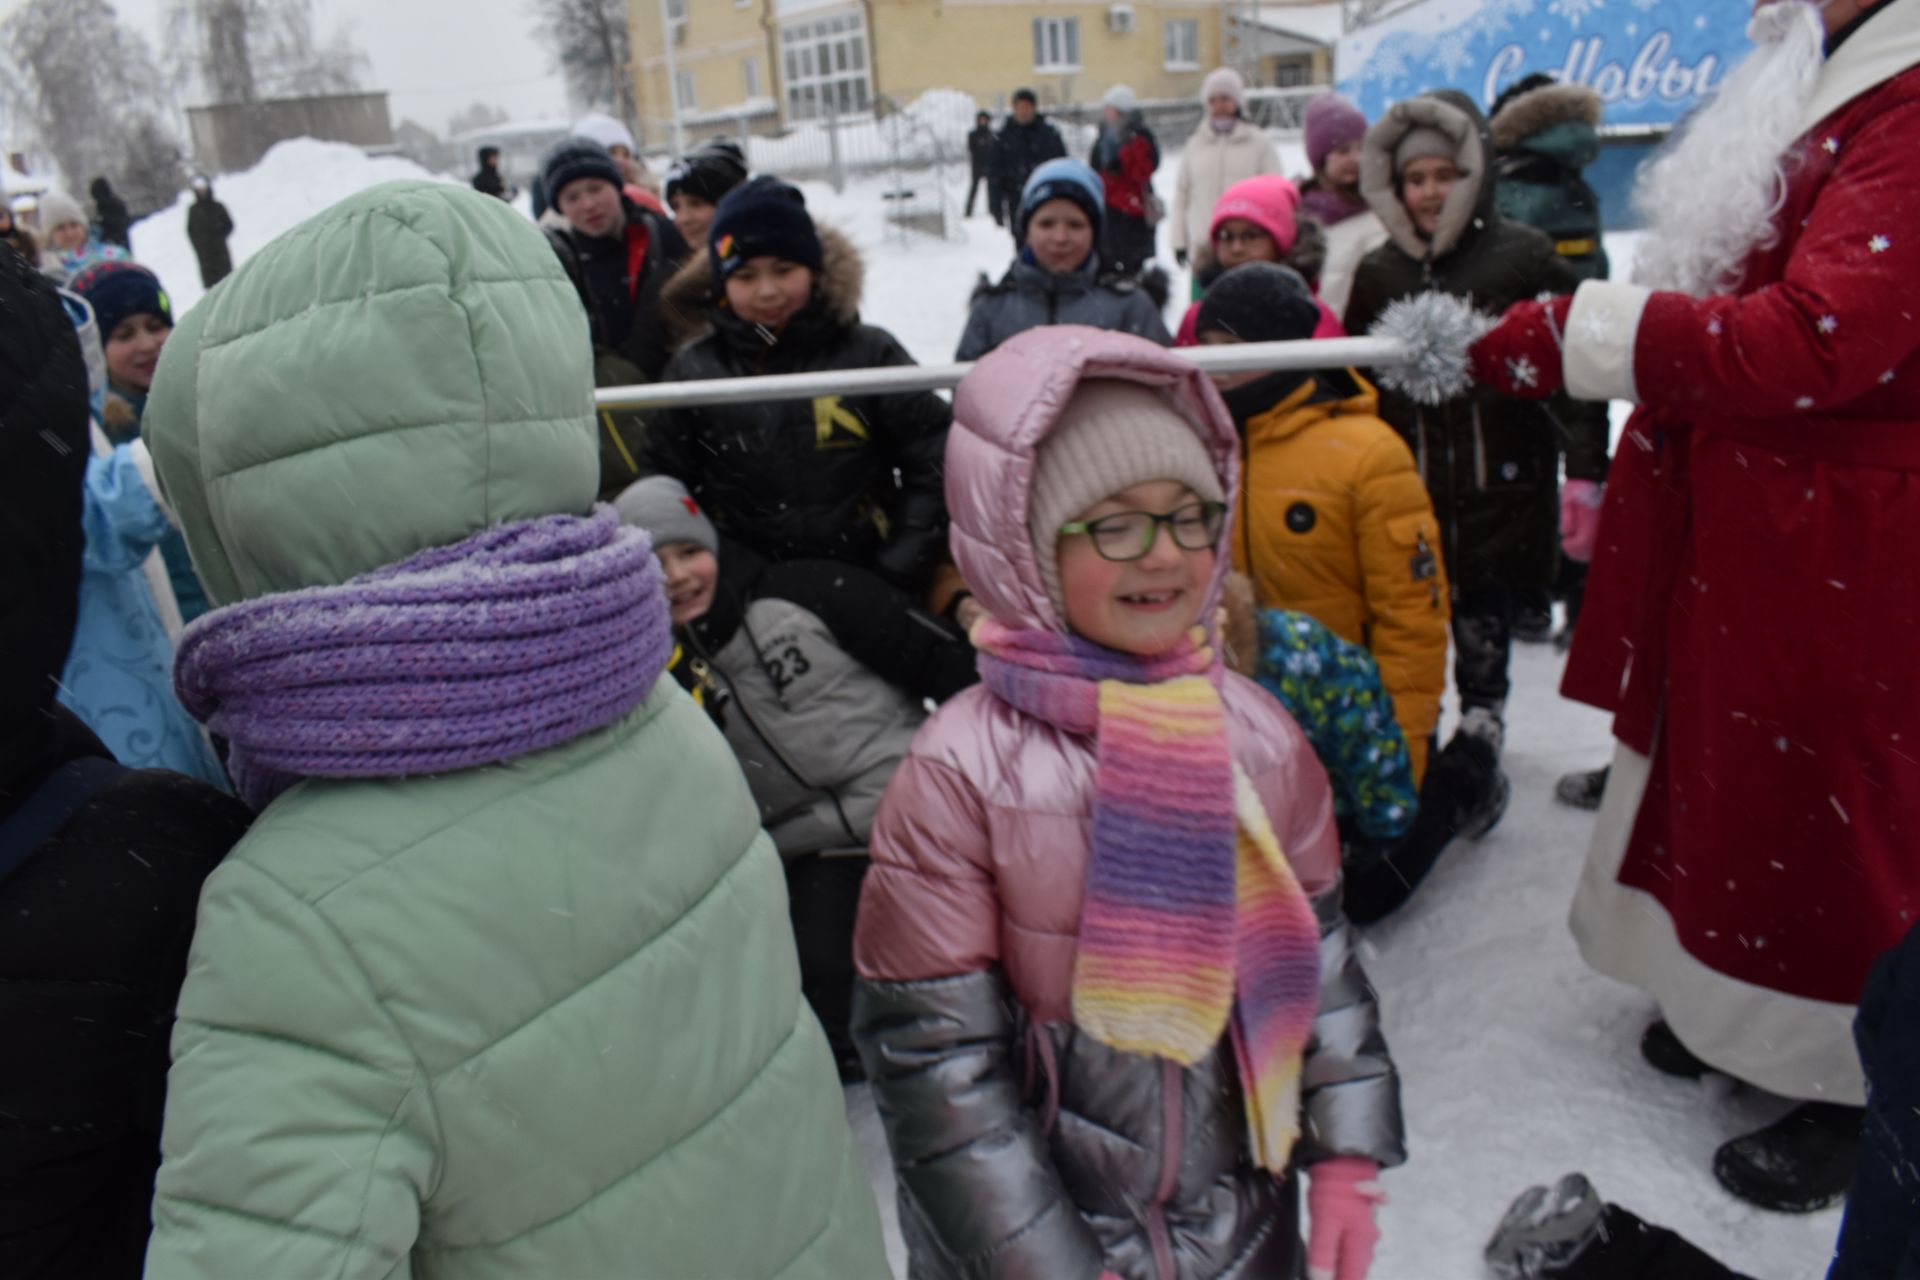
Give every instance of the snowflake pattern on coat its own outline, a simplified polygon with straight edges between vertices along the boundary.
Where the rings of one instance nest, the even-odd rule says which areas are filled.
[[[1365,649],[1345,641],[1305,613],[1263,608],[1258,614],[1259,654],[1253,677],[1280,701],[1302,728],[1330,779],[1337,814],[1352,816],[1361,835],[1374,840],[1397,839],[1411,828],[1418,802],[1406,742],[1373,657]]]

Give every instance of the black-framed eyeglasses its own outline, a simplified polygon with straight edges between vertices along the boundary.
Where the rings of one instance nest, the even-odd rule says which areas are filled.
[[[1220,502],[1200,501],[1184,505],[1169,513],[1157,514],[1141,511],[1120,512],[1091,521],[1077,521],[1061,525],[1059,532],[1063,535],[1087,534],[1099,554],[1108,561],[1125,562],[1141,559],[1149,553],[1157,539],[1159,527],[1165,525],[1176,546],[1191,551],[1210,549],[1218,543],[1228,507]]]

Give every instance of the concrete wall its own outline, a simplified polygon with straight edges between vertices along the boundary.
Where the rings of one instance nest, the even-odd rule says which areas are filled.
[[[371,148],[392,147],[395,141],[385,93],[363,93],[260,101],[252,103],[188,108],[195,164],[209,173],[231,173],[251,168],[273,144],[292,138],[309,137]]]

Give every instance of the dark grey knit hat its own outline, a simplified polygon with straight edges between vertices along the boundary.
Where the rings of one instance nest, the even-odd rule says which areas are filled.
[[[587,138],[577,136],[562,140],[549,149],[543,161],[542,168],[548,201],[557,207],[563,188],[578,179],[599,178],[620,189],[625,180],[608,150],[599,143]]]

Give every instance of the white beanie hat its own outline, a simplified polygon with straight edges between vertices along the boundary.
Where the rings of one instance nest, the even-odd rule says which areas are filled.
[[[629,152],[637,155],[639,149],[631,132],[624,124],[604,113],[589,113],[576,122],[572,131],[573,135],[586,137],[611,150],[615,146],[625,147]]]
[[[1244,103],[1245,87],[1243,77],[1233,68],[1222,66],[1209,73],[1203,82],[1200,97],[1203,104],[1218,94],[1229,97],[1237,104]]]
[[[87,226],[89,221],[84,211],[75,198],[62,189],[52,188],[41,194],[39,222],[41,229],[49,231],[65,222],[77,222]]]
[[[1161,393],[1138,383],[1116,379],[1089,379],[1080,383],[1036,453],[1031,487],[1028,528],[1044,588],[1057,613],[1064,619],[1065,608],[1056,552],[1061,526],[1096,504],[1135,485],[1158,480],[1178,481],[1207,501],[1224,501],[1224,488],[1214,458],[1189,421]]]
[[[1116,84],[1106,92],[1102,100],[1104,105],[1124,113],[1129,113],[1136,109],[1138,101],[1134,92],[1128,85]]]

